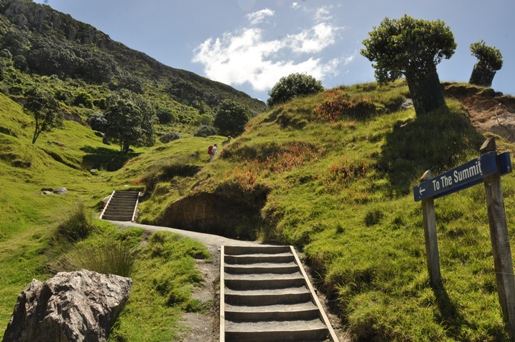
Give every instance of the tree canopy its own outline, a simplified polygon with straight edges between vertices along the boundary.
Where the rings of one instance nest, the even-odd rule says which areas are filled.
[[[484,86],[491,86],[496,71],[501,69],[503,64],[503,58],[501,52],[494,47],[486,46],[485,42],[481,40],[470,45],[471,54],[479,60],[474,66],[474,68],[469,83]]]
[[[141,96],[130,91],[122,90],[121,92],[112,94],[107,100],[107,110],[104,115],[106,120],[105,133],[106,138],[114,142],[119,143],[122,153],[127,154],[130,146],[151,146],[155,143],[154,130],[154,124],[157,120],[154,108]]]
[[[224,100],[220,105],[215,108],[215,115],[214,126],[219,130],[219,134],[236,136],[241,134],[244,130],[246,125],[249,120],[250,115],[248,110],[243,106],[231,100]]]
[[[313,77],[305,74],[295,73],[281,78],[272,88],[269,93],[270,97],[267,102],[268,106],[272,106],[277,104],[284,103],[295,97],[315,94],[324,90],[322,83]]]
[[[361,51],[362,55],[372,61],[376,79],[381,83],[391,82],[405,75],[417,114],[431,111],[445,104],[436,68],[443,58],[448,59],[453,55],[457,45],[449,28],[442,20],[432,21],[417,19],[404,15],[400,20],[385,18],[378,27],[374,27],[373,31],[369,33],[370,37],[362,42],[365,47]]]
[[[33,145],[42,132],[51,130],[54,127],[62,126],[63,118],[63,113],[60,109],[58,101],[47,92],[36,88],[31,88],[25,93],[26,101],[24,106],[25,110],[29,112],[34,116],[35,122],[34,132],[32,142]]]

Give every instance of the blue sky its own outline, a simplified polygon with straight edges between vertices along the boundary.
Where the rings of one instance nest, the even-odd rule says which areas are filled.
[[[473,66],[478,60],[470,54],[470,44],[482,40],[501,51],[504,62],[502,69],[497,72],[492,85],[495,90],[515,96],[515,37],[515,0],[431,0],[346,0],[340,1],[318,0],[121,0],[33,0],[39,3],[44,3],[81,21],[90,24],[107,34],[113,39],[144,53],[171,67],[187,70],[234,87],[262,100],[268,99],[268,92],[280,78],[292,73],[306,73],[320,80],[325,88],[374,81],[374,71],[369,60],[359,54],[364,39],[368,38],[368,33],[386,17],[397,19],[406,14],[418,19],[443,20],[450,28],[458,45],[454,55],[438,65],[440,81],[468,82]]]

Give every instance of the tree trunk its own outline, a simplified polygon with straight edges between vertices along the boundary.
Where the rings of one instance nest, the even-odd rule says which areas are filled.
[[[445,105],[443,89],[440,83],[438,75],[436,71],[427,75],[406,74],[406,78],[415,109],[417,115],[423,115],[435,110]]]
[[[124,154],[124,155],[128,153],[129,151],[130,144],[126,142],[123,142],[122,145],[122,154]]]
[[[473,69],[469,82],[471,84],[487,87],[491,87],[496,71],[487,68],[479,67],[476,64]]]

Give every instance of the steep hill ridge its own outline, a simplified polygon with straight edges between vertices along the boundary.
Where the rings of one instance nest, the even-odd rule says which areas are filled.
[[[34,71],[44,75],[55,74],[62,78],[70,77],[74,78],[78,77],[94,83],[109,82],[113,79],[120,78],[134,77],[147,80],[148,87],[166,94],[178,102],[200,109],[203,103],[212,108],[226,98],[245,104],[252,113],[256,114],[264,109],[265,105],[262,101],[252,98],[246,94],[220,82],[215,82],[191,72],[167,66],[141,52],[133,50],[118,42],[112,40],[109,36],[90,25],[76,20],[70,16],[57,11],[48,6],[22,0],[0,0],[0,33],[3,37],[1,41],[3,48],[8,50],[17,67],[23,70]]]

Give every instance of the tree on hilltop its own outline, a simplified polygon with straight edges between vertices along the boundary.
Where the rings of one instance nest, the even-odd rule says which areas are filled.
[[[35,144],[39,136],[42,132],[49,131],[54,127],[62,126],[64,116],[56,99],[47,92],[36,88],[31,88],[25,93],[26,99],[24,106],[25,111],[26,111],[33,115],[35,122],[34,132],[32,140],[32,144]]]
[[[318,93],[324,90],[322,83],[313,77],[305,74],[295,73],[281,78],[272,88],[269,93],[270,98],[266,101],[268,106],[273,106],[277,104],[285,103],[295,97],[309,95]]]
[[[112,94],[107,100],[107,109],[104,115],[106,122],[104,134],[107,139],[119,144],[123,154],[128,153],[130,146],[151,146],[155,143],[154,136],[154,124],[157,120],[154,108],[141,96],[129,91],[123,90],[121,92]]]
[[[427,113],[445,105],[444,95],[437,72],[436,65],[444,58],[448,59],[453,55],[457,45],[449,28],[442,20],[430,21],[412,18],[404,14],[403,18],[393,20],[386,18],[381,22],[380,26],[369,32],[370,38],[363,40],[364,47],[360,53],[372,62],[375,70],[375,76],[379,83],[390,82],[404,76],[407,82],[417,115]]]
[[[490,87],[497,70],[501,70],[503,63],[503,58],[501,52],[494,47],[486,46],[484,40],[479,41],[470,45],[471,54],[477,58],[478,58],[478,62],[474,66],[469,82],[469,83],[481,86]]]

